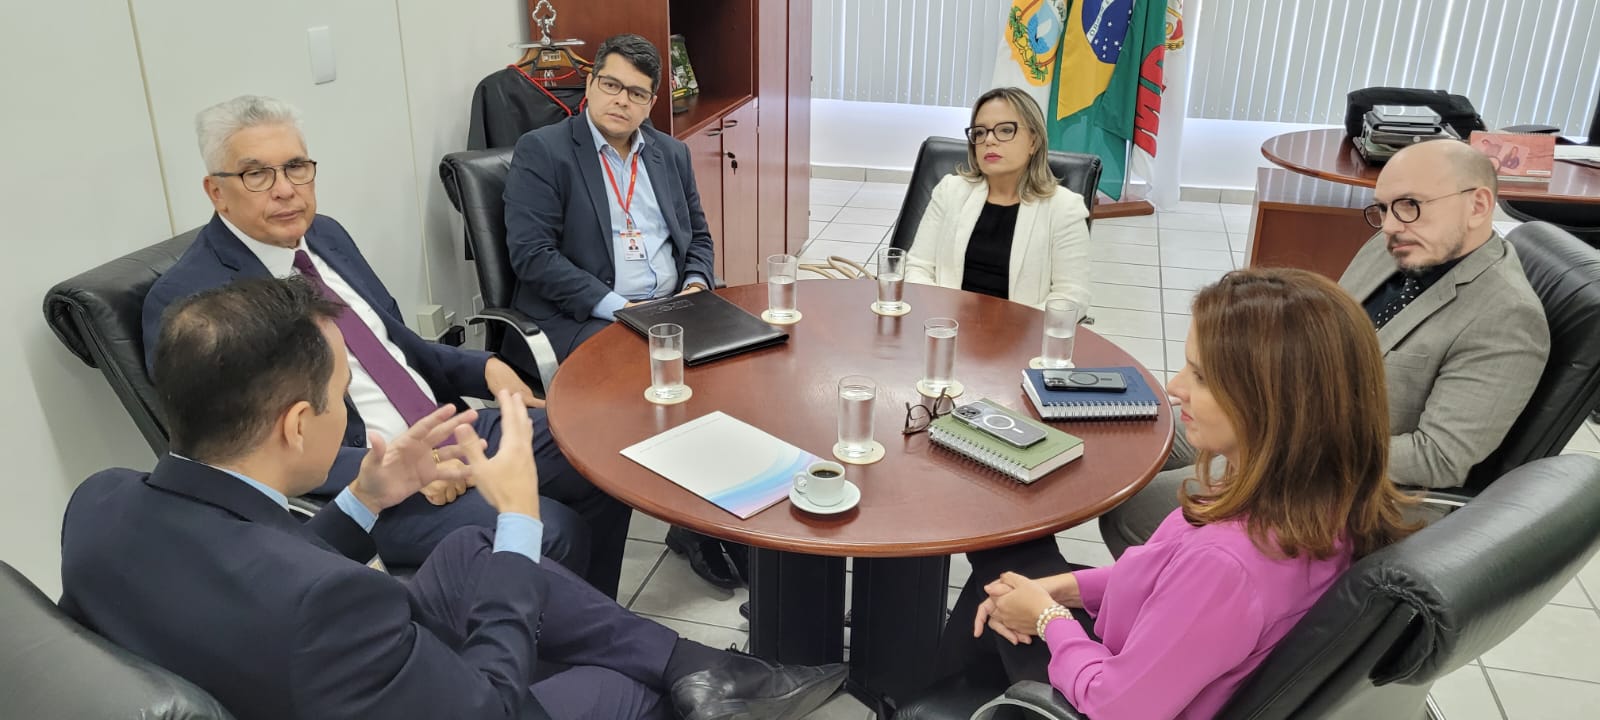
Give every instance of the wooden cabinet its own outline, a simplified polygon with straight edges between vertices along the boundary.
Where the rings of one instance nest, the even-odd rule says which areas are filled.
[[[808,236],[811,37],[811,0],[550,0],[558,12],[556,35],[584,39],[587,53],[594,53],[604,38],[626,32],[639,34],[658,48],[667,64],[670,36],[681,33],[701,91],[675,108],[665,78],[650,117],[653,125],[689,145],[701,203],[716,244],[716,271],[730,286],[764,281],[764,258],[771,254],[799,251]],[[528,0],[530,13],[539,0]]]

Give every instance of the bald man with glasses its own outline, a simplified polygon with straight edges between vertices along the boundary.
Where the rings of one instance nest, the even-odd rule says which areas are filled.
[[[1360,249],[1340,279],[1340,285],[1361,303],[1373,321],[1384,356],[1391,429],[1390,472],[1396,484],[1437,489],[1461,486],[1470,469],[1498,447],[1536,389],[1549,353],[1550,337],[1541,302],[1531,288],[1513,247],[1493,229],[1497,184],[1495,168],[1487,156],[1456,140],[1440,140],[1407,147],[1386,164],[1375,185],[1375,203],[1365,209],[1366,219],[1378,232]],[[1193,474],[1194,452],[1179,429],[1166,469],[1138,495],[1099,519],[1103,537],[1115,556],[1131,545],[1142,544],[1166,514],[1178,506],[1178,487]]]

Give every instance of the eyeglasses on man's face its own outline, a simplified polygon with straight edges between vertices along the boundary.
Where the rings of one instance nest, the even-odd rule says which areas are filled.
[[[950,414],[954,407],[954,398],[949,395],[947,389],[941,391],[937,398],[933,399],[931,406],[921,403],[906,403],[907,411],[903,434],[910,435],[927,430],[933,420]]]
[[[628,86],[615,78],[607,75],[596,75],[595,83],[605,94],[614,96],[626,90],[628,99],[637,105],[645,105],[649,103],[654,95],[653,91],[638,86]]]
[[[315,179],[317,162],[309,159],[299,159],[277,166],[267,166],[254,168],[240,172],[223,172],[211,173],[215,177],[238,177],[246,189],[253,192],[264,192],[276,184],[276,175],[281,170],[288,181],[295,185],[307,185]]]
[[[970,143],[974,145],[982,144],[992,132],[998,142],[1008,142],[1014,139],[1018,130],[1018,122],[999,122],[992,128],[981,126],[973,126],[965,129],[965,133]]]
[[[1392,214],[1400,223],[1409,224],[1420,219],[1422,205],[1474,191],[1478,188],[1467,188],[1433,198],[1422,200],[1407,197],[1397,199],[1391,203],[1375,203],[1364,208],[1364,216],[1369,225],[1376,229],[1382,228],[1386,214]]]

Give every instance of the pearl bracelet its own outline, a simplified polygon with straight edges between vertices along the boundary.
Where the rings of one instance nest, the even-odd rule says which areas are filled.
[[[1051,621],[1062,618],[1072,618],[1070,610],[1059,604],[1054,604],[1042,611],[1039,616],[1036,622],[1036,634],[1042,639],[1045,633],[1045,629]]]

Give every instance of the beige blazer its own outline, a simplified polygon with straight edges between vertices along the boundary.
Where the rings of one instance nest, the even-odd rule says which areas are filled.
[[[1091,303],[1089,249],[1088,214],[1080,195],[1059,186],[1051,197],[1020,204],[1010,257],[1009,300],[1042,309],[1047,299],[1062,298],[1073,300],[1086,310]],[[959,289],[962,284],[967,248],[976,223],[988,196],[987,182],[981,180],[974,182],[954,174],[945,177],[935,188],[908,254],[906,279],[912,282]]]
[[[1531,289],[1513,247],[1496,233],[1485,245],[1468,255],[1377,332],[1384,358],[1391,427],[1391,475],[1398,484],[1440,488],[1461,486],[1469,469],[1498,447],[1528,401],[1544,370],[1550,347],[1549,331],[1542,304]],[[1362,246],[1339,282],[1360,303],[1397,271],[1381,232]]]

